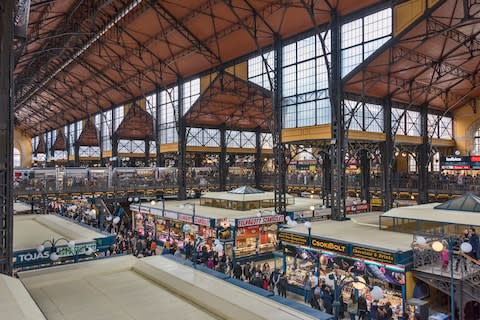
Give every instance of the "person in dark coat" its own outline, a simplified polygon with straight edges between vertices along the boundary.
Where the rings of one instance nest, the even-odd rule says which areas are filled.
[[[330,289],[330,287],[326,286],[324,290],[322,298],[323,302],[323,305],[325,309],[325,313],[326,312],[330,314],[333,314],[333,304],[334,298],[332,293]]]
[[[360,295],[358,298],[357,305],[358,303],[358,312],[359,320],[361,319],[363,320],[365,316],[365,314],[368,308],[367,307],[367,302],[364,296]]]
[[[278,283],[278,287],[279,295],[282,297],[286,298],[286,294],[288,282],[287,279],[285,272],[283,272],[280,278]]]
[[[237,262],[233,268],[233,272],[234,278],[239,279],[241,279],[242,273],[242,268],[239,262]]]
[[[479,238],[476,232],[475,228],[470,228],[470,243],[472,247],[472,249],[471,253],[472,257],[476,259],[480,259],[480,247],[479,249],[480,243]]]

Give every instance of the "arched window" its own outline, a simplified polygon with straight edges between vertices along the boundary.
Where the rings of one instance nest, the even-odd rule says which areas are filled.
[[[21,155],[20,151],[16,148],[14,148],[14,155],[13,164],[15,168],[20,167],[21,167]]]
[[[475,132],[474,137],[474,153],[478,155],[479,153],[480,155],[480,128]]]

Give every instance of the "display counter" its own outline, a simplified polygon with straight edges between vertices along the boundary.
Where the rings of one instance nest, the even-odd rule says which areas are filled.
[[[265,225],[259,225],[249,226],[237,228],[236,233],[236,257],[243,257],[257,254],[258,253],[263,253],[272,252],[275,248],[277,236],[277,232],[278,228],[277,224],[269,224]]]

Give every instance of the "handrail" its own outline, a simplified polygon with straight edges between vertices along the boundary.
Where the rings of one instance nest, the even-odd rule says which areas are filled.
[[[469,261],[479,266],[480,266],[480,260],[475,259],[473,258],[469,255],[463,252],[459,251],[454,251],[454,253],[463,257]]]

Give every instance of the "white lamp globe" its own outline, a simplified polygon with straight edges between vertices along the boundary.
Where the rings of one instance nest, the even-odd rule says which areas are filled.
[[[139,198],[137,197],[135,197],[134,200],[135,202],[139,202]]]
[[[362,200],[362,204],[366,204],[368,202],[365,200],[366,199]]]
[[[115,224],[115,225],[119,223],[120,221],[120,217],[116,216],[117,217],[113,218],[113,224]]]
[[[315,210],[315,208],[312,204],[309,208],[311,211]]]
[[[471,244],[467,242],[463,242],[460,247],[461,251],[465,253],[470,253],[472,250],[473,249]]]
[[[45,249],[44,245],[39,245],[37,248],[37,252],[40,253],[42,253]]]
[[[262,215],[262,214],[259,210],[256,214],[257,217],[261,217]]]
[[[310,229],[312,226],[310,222],[308,221],[304,223],[304,226],[308,229]]]
[[[374,286],[370,293],[373,299],[375,300],[379,300],[383,299],[384,295],[383,291],[380,287],[376,286]]]
[[[113,220],[113,217],[110,215],[109,214],[106,218],[106,222],[107,221],[109,222]]]
[[[128,200],[129,202],[133,202],[133,198],[131,197],[129,197]]]
[[[223,245],[221,244],[216,244],[214,248],[217,253],[223,252]]]
[[[75,246],[75,241],[72,240],[68,242],[67,246],[71,249],[73,249]]]
[[[151,200],[150,204],[152,205],[152,206],[156,204],[156,201],[155,200]]]
[[[57,261],[59,258],[58,254],[56,252],[52,252],[49,257],[51,261]]]
[[[415,242],[419,245],[425,245],[426,243],[426,239],[422,236],[417,236]]]
[[[92,248],[89,247],[85,252],[85,254],[89,256],[93,254],[93,252]]]
[[[436,241],[432,243],[432,249],[437,252],[441,252],[444,248],[444,246],[440,241]]]

